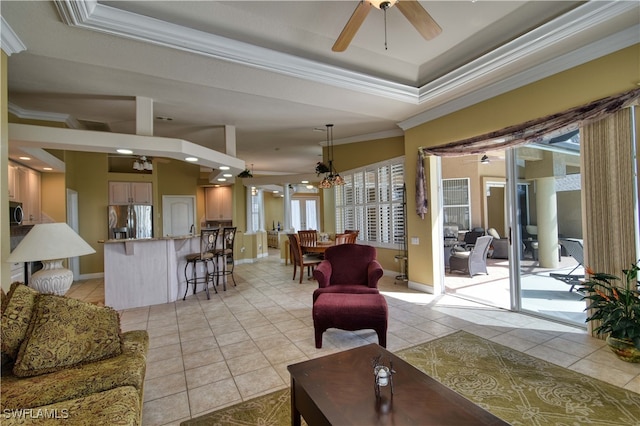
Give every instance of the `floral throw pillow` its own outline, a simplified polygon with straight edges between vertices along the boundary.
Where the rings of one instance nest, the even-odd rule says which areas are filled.
[[[104,359],[121,354],[121,342],[119,318],[117,311],[109,307],[99,307],[86,302],[55,295],[38,294],[27,336],[20,347],[13,370],[15,375],[21,377],[35,376]]]
[[[15,282],[11,286],[6,298],[4,310],[2,313],[1,326],[1,348],[3,356],[3,360],[11,361],[15,359],[21,344],[26,336],[35,303],[36,297],[39,293],[21,283]]]

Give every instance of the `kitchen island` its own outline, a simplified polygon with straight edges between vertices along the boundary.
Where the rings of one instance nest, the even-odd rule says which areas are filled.
[[[200,235],[186,235],[169,237],[137,239],[115,239],[102,241],[104,245],[104,268],[105,304],[117,310],[128,309],[172,302],[183,296],[185,291],[186,282],[184,274],[185,262],[185,256],[190,253],[199,252]]]

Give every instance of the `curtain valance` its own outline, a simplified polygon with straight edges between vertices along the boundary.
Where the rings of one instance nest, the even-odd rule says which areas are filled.
[[[456,156],[483,153],[490,150],[500,150],[528,143],[540,142],[576,130],[585,125],[606,117],[637,102],[640,97],[640,89],[635,89],[628,92],[597,100],[588,104],[512,126],[507,127],[500,130],[434,147],[420,147],[419,151],[421,155]]]

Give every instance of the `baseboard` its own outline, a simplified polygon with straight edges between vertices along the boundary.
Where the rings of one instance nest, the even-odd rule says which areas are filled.
[[[78,280],[100,279],[102,279],[104,278],[104,273],[102,272],[98,273],[86,274],[82,274],[77,277],[74,277]]]

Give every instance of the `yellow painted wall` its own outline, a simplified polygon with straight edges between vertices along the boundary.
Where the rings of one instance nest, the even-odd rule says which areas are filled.
[[[588,103],[595,100],[636,88],[639,81],[640,45],[633,46],[496,97],[448,115],[410,129],[405,132],[405,141],[407,172],[405,181],[413,182],[415,178],[415,164],[417,160],[417,151],[420,146],[435,146],[501,129],[505,127]],[[409,237],[418,236],[422,242],[418,245],[409,245],[409,281],[421,284],[432,285],[439,281],[440,267],[431,261],[434,257],[434,247],[432,242],[435,206],[423,221],[411,212],[415,211],[415,190],[413,185],[408,185],[407,190],[409,215],[408,220]],[[437,200],[437,185],[433,181],[428,188],[428,196],[431,201]],[[425,260],[420,262],[412,262],[411,258]],[[426,167],[430,167],[428,160]]]
[[[41,209],[43,214],[50,218],[55,222],[66,222],[66,198],[65,175],[64,173],[41,173]]]
[[[401,136],[389,138],[339,145],[334,145],[334,166],[339,173],[348,170],[354,169],[404,155],[404,138]],[[323,151],[326,161],[326,147]]]
[[[203,203],[198,203],[198,181],[200,174],[200,166],[185,162],[164,158],[159,161],[154,161],[154,169],[153,176],[156,181],[154,185],[154,236],[159,236],[164,235],[163,230],[163,226],[162,197],[166,195],[191,196],[196,196],[196,218],[200,212],[200,208],[204,216],[204,208]]]
[[[8,192],[8,105],[7,96],[8,98],[7,84],[7,56],[4,51],[0,50],[0,170],[4,171],[0,175],[0,233],[2,237],[0,239],[0,277],[2,289],[9,291],[11,272],[9,264],[5,262],[10,252],[10,239],[8,211],[9,207]]]
[[[66,164],[66,184],[67,188],[74,190],[78,193],[79,235],[96,250],[96,253],[80,257],[80,275],[103,272],[103,244],[97,242],[108,238],[108,219],[107,215],[108,195],[108,186],[107,182],[109,177],[107,158],[107,154],[72,151],[66,151],[64,160]],[[60,202],[64,204],[64,197]]]
[[[265,223],[266,230],[271,230],[275,227],[277,229],[278,221],[282,227],[284,223],[284,198],[279,196],[275,198],[272,193],[265,192],[264,195]]]

